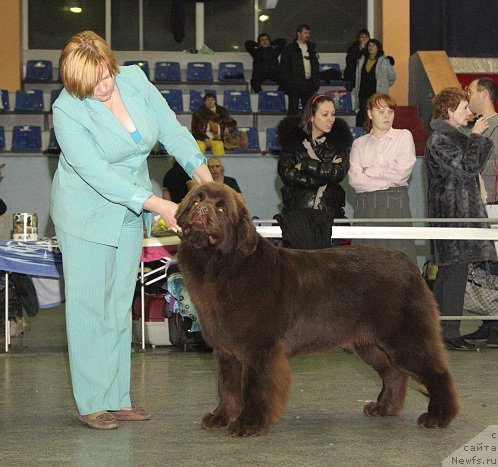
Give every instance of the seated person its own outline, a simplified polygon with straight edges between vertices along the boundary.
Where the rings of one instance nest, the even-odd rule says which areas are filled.
[[[254,93],[258,93],[262,90],[261,85],[264,80],[268,79],[273,81],[280,86],[281,84],[281,72],[278,58],[280,55],[286,43],[286,39],[278,38],[271,41],[269,35],[265,33],[260,33],[256,41],[252,40],[245,41],[245,47],[247,51],[253,58],[253,62],[251,83],[251,87]]]
[[[163,183],[163,199],[169,200],[179,204],[184,197],[188,193],[187,182],[191,180],[190,178],[178,162],[175,159],[172,168],[168,170],[164,176]]]
[[[194,112],[192,118],[191,131],[200,148],[203,153],[208,149],[216,153],[214,142],[219,141],[223,142],[225,138],[236,128],[237,122],[232,118],[224,107],[217,105],[215,96],[209,92],[203,98],[203,104],[198,110]],[[221,148],[219,154],[225,153]]]
[[[240,194],[242,195],[241,191],[235,178],[229,177],[224,175],[225,170],[224,165],[222,161],[219,157],[214,156],[209,158],[208,163],[208,167],[215,182],[223,183],[230,187]]]

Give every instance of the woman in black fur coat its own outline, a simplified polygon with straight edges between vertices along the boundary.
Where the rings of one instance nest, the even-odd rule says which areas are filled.
[[[278,165],[278,173],[284,185],[282,189],[283,205],[283,214],[297,213],[296,218],[312,214],[316,220],[316,212],[310,214],[309,210],[320,211],[331,225],[334,218],[344,218],[345,193],[340,183],[345,177],[349,169],[349,154],[352,143],[352,135],[346,122],[335,117],[335,109],[332,99],[328,96],[319,94],[312,97],[307,103],[301,117],[286,117],[279,125],[277,130],[282,149]],[[323,246],[330,246],[330,235],[328,235],[328,243]]]
[[[433,119],[430,125],[432,131],[426,143],[425,158],[427,166],[429,218],[484,218],[482,223],[460,223],[455,226],[490,228],[485,207],[480,192],[479,177],[493,151],[493,141],[481,135],[489,125],[484,118],[478,119],[471,132],[467,133],[464,129],[471,112],[468,107],[469,98],[466,92],[458,88],[445,88],[433,99]],[[431,240],[431,254],[433,262],[439,267],[434,286],[434,294],[442,316],[462,314],[469,262],[496,261],[496,253],[494,242],[481,240]],[[460,321],[452,321],[442,320],[443,337],[448,348],[456,350],[476,350],[476,346],[469,343],[460,336]],[[449,224],[433,223],[434,227],[445,227]]]

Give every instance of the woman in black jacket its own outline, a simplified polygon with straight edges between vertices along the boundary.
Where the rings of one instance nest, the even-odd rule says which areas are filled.
[[[349,154],[352,143],[352,135],[346,122],[341,119],[336,119],[333,101],[329,96],[319,94],[312,97],[305,106],[302,117],[287,117],[278,125],[278,134],[282,149],[278,165],[278,173],[284,185],[282,189],[283,203],[283,214],[298,213],[297,217],[301,218],[310,210],[325,212],[331,224],[334,218],[344,218],[345,192],[339,183],[346,177],[349,167]],[[330,247],[330,233],[328,239]]]

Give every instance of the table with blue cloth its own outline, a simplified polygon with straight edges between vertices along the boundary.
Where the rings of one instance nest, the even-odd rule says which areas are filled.
[[[8,352],[10,341],[10,335],[8,315],[9,311],[8,292],[9,273],[16,273],[39,277],[62,278],[62,256],[55,240],[51,239],[45,239],[36,241],[18,241],[14,240],[6,241],[0,241],[0,271],[5,272],[5,351]]]
[[[62,255],[58,247],[57,240],[53,238],[36,241],[18,241],[14,240],[0,241],[0,271],[5,272],[5,352],[9,352],[10,340],[10,333],[8,317],[9,312],[8,293],[9,273],[18,273],[36,277],[61,279],[63,275],[62,268]],[[141,259],[139,278],[142,287],[142,334],[144,334],[144,306],[143,301],[144,285],[148,283],[147,276],[157,271],[144,273],[144,263],[154,261],[159,259],[170,260],[175,252],[179,241],[177,235],[160,238],[150,238],[144,239]]]

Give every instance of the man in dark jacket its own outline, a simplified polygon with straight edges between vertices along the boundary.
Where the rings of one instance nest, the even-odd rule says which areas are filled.
[[[288,110],[288,115],[297,115],[300,101],[303,108],[311,96],[319,89],[320,81],[319,64],[315,44],[309,41],[311,33],[310,26],[303,24],[297,27],[296,32],[296,39],[285,47],[282,53],[280,65],[281,66],[284,89],[287,94],[289,99]]]
[[[282,85],[281,78],[281,72],[278,58],[286,44],[286,39],[278,38],[271,41],[269,35],[265,33],[262,33],[258,36],[257,41],[249,40],[245,42],[245,47],[247,51],[253,58],[253,63],[251,85],[253,92],[258,93],[262,90],[261,85],[264,80],[268,79],[273,81],[280,86]]]

